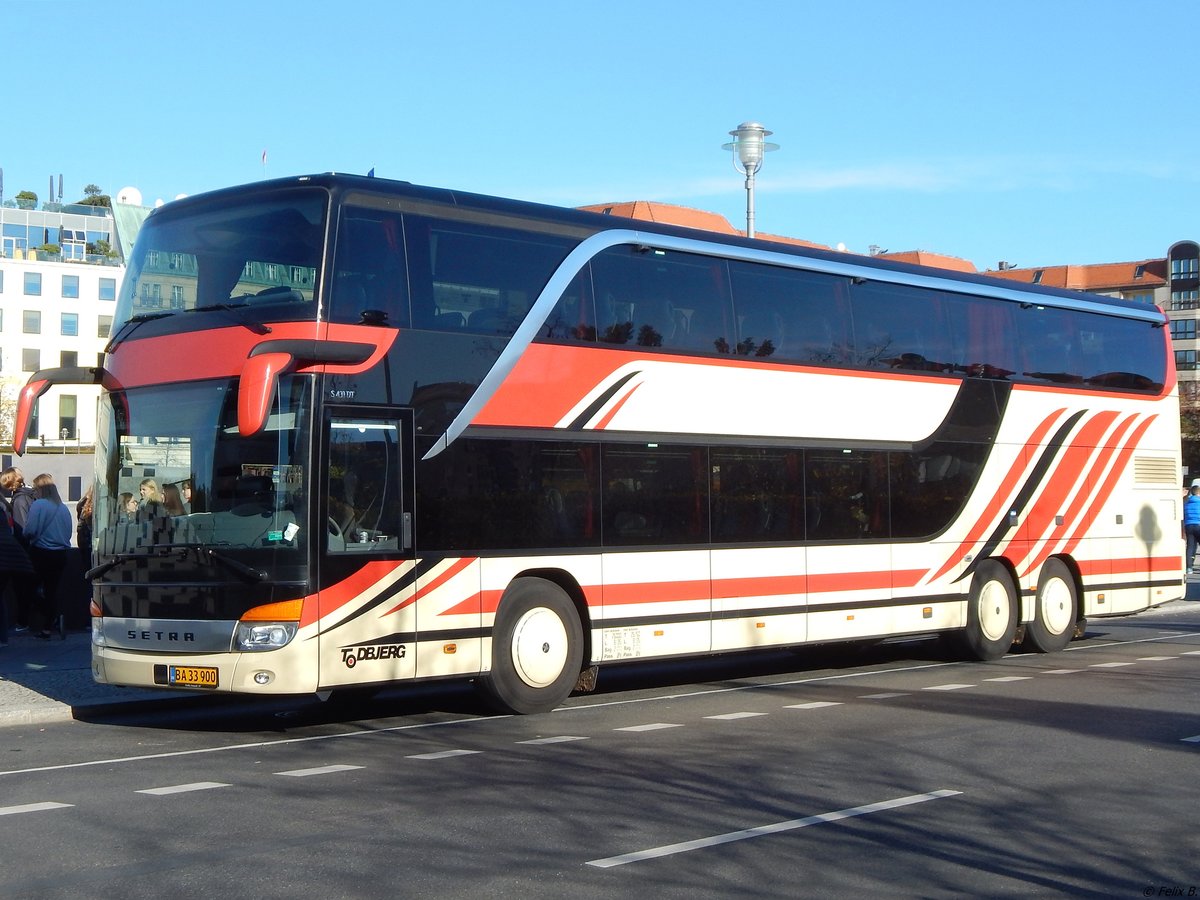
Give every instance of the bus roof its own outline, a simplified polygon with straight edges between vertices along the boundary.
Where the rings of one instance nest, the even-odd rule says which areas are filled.
[[[151,212],[150,219],[186,214],[192,207],[219,204],[233,198],[303,187],[323,188],[336,196],[352,192],[365,192],[490,211],[514,216],[543,219],[586,228],[597,232],[620,229],[684,239],[709,245],[709,252],[725,252],[734,257],[796,266],[799,260],[808,261],[814,269],[832,273],[919,285],[923,287],[1096,312],[1166,323],[1168,317],[1156,306],[1117,297],[1039,285],[1024,284],[983,274],[961,272],[851,253],[759,239],[570,208],[421,185],[379,177],[329,172],[320,174],[286,177],[222,188],[173,201]]]

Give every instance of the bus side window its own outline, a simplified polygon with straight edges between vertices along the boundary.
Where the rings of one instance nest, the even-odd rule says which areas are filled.
[[[330,320],[341,323],[383,325],[402,327],[408,324],[408,305],[405,256],[400,217],[396,214],[373,210],[347,208],[339,226],[330,309]]]
[[[568,286],[552,312],[543,323],[539,332],[539,338],[543,340],[592,343],[597,340],[596,320],[591,288],[591,265],[585,265]]]

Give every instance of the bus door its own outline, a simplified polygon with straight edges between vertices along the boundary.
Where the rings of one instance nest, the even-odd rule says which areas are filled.
[[[320,686],[375,683],[414,676],[416,668],[416,629],[414,605],[410,602],[413,549],[413,423],[411,410],[357,408],[328,409],[324,421],[321,474],[314,481],[321,493],[311,504],[322,526],[318,558]]]

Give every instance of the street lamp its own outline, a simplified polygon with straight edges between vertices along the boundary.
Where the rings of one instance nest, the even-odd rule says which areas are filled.
[[[734,169],[745,175],[745,185],[747,193],[747,236],[751,238],[755,237],[754,214],[754,181],[756,173],[761,167],[765,153],[779,149],[779,144],[767,142],[763,139],[773,134],[757,122],[744,122],[728,134],[734,137],[734,141],[722,145],[722,149],[733,151]]]

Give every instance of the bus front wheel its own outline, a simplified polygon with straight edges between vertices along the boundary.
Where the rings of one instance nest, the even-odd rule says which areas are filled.
[[[968,600],[967,624],[959,636],[961,646],[967,657],[987,662],[1002,657],[1011,649],[1017,626],[1017,596],[1013,581],[1007,569],[995,560],[987,560],[980,565],[974,576]]]
[[[486,699],[500,711],[521,714],[547,712],[561,704],[572,691],[582,668],[583,631],[575,606],[564,590],[551,582],[535,578],[522,578],[514,581],[501,598],[493,631],[491,671],[482,677],[481,684]]]
[[[1060,559],[1050,559],[1043,567],[1037,586],[1034,619],[1027,625],[1025,641],[1035,650],[1044,653],[1056,652],[1066,647],[1075,631],[1078,608],[1078,594],[1074,578],[1065,564]]]

